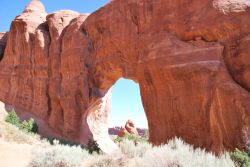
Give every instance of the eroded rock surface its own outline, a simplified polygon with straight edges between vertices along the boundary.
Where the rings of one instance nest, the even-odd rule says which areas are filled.
[[[134,123],[132,120],[128,120],[125,125],[125,129],[129,132],[127,133],[138,135],[138,133]]]
[[[4,51],[6,46],[7,38],[7,33],[0,33],[0,60],[2,60],[4,53]]]
[[[250,30],[250,16],[249,3],[242,0],[153,0],[114,0],[102,8],[90,15],[67,11],[60,11],[47,15],[43,6],[38,0],[33,0],[19,16],[12,22],[3,59],[0,64],[0,99],[5,102],[28,111],[48,123],[52,130],[68,139],[79,142],[85,143],[92,138],[96,139],[104,149],[109,147],[103,144],[99,136],[103,136],[103,141],[108,141],[107,129],[107,107],[110,87],[121,77],[127,78],[139,83],[142,100],[149,126],[149,140],[155,144],[160,144],[175,136],[183,138],[187,142],[203,148],[217,152],[226,149],[242,148],[244,144],[242,130],[250,127],[250,74],[249,70],[250,60],[249,38]]]
[[[135,126],[133,121],[132,120],[128,120],[125,124],[125,126],[120,128],[120,129],[117,134],[119,137],[123,137],[127,134],[125,133],[135,135],[139,135],[136,127]]]

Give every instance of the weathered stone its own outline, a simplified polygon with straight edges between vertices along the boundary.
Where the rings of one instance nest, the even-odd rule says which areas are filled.
[[[2,60],[4,53],[4,51],[6,46],[7,38],[7,33],[0,33],[0,60]]]
[[[96,140],[100,148],[106,153],[111,153],[115,150],[118,150],[118,146],[114,144],[114,143],[110,138],[108,132],[108,117],[110,110],[111,94],[111,90],[108,90],[108,92],[105,92],[105,96],[101,98],[100,99],[98,95],[96,100],[92,101],[89,106],[88,110],[86,111],[87,115],[87,124],[89,128],[93,135],[94,140]],[[84,135],[83,138],[87,138]]]
[[[126,129],[128,133],[138,135],[138,133],[133,121],[132,120],[128,120],[125,125],[125,129]]]
[[[47,13],[43,10],[42,5],[39,1],[32,1],[30,5],[28,5],[22,14],[16,17],[11,26],[8,36],[7,43],[3,60],[2,59],[0,67],[1,75],[0,84],[2,87],[0,94],[1,98],[3,98],[5,103],[14,104],[18,107],[27,110],[44,119],[46,119],[48,111],[48,102],[46,94],[46,91],[48,83],[48,53],[50,38],[47,27],[46,18]]]
[[[49,67],[48,74],[49,78],[48,91],[48,95],[47,93],[49,104],[49,125],[59,132],[62,133],[70,139],[74,139],[76,137],[69,133],[66,128],[65,123],[69,122],[66,120],[70,117],[64,117],[64,115],[62,107],[60,100],[61,96],[61,84],[62,80],[61,67],[61,63],[62,43],[63,37],[71,20],[79,16],[79,14],[73,11],[67,10],[63,10],[50,14],[46,17],[49,28],[50,35],[51,41],[49,51]],[[71,124],[79,124],[79,121],[71,121]]]
[[[138,133],[133,121],[132,120],[128,120],[125,125],[124,127],[121,127],[117,135],[120,137],[124,137],[126,134],[127,132],[127,134],[138,135]]]
[[[64,134],[67,134],[68,137],[72,136],[79,141],[79,136],[81,139],[80,143],[87,143],[89,139],[92,135],[89,130],[86,117],[83,118],[81,123],[81,115],[86,116],[86,111],[89,105],[89,94],[90,96],[88,81],[88,70],[86,66],[86,57],[88,57],[88,46],[89,40],[86,35],[82,28],[82,25],[86,18],[87,18],[88,14],[83,14],[78,17],[72,20],[65,33],[62,40],[61,65],[61,78],[62,76],[61,87],[60,101],[62,108],[63,112],[64,124]],[[82,125],[82,127],[79,126]]]
[[[149,140],[155,144],[160,144],[175,136],[180,137],[197,147],[201,147],[218,152],[225,149],[243,148],[243,129],[250,128],[250,100],[249,53],[250,16],[249,3],[242,0],[175,0],[157,0],[153,1],[145,0],[114,0],[89,16],[85,14],[81,15],[71,11],[60,11],[47,15],[40,1],[34,0],[26,8],[23,13],[14,20],[9,31],[4,57],[0,64],[0,89],[0,100],[32,113],[48,124],[56,133],[74,141],[84,143],[93,138],[107,153],[116,148],[108,137],[107,122],[110,88],[121,76],[139,83],[142,100],[149,126]]]

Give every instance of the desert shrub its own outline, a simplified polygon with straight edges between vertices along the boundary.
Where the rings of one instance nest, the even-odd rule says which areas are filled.
[[[37,124],[34,120],[35,119],[30,118],[27,122],[25,119],[22,123],[20,119],[21,118],[19,118],[14,110],[10,112],[9,112],[5,119],[5,121],[13,125],[14,125],[24,131],[30,133],[37,133],[38,129],[38,125]]]
[[[84,161],[89,163],[85,164],[84,162],[84,167],[114,167],[118,166],[125,167],[234,167],[235,165],[230,156],[226,153],[218,157],[212,154],[200,149],[195,149],[191,146],[179,139],[174,139],[168,142],[167,144],[155,147],[147,143],[138,143],[136,146],[132,140],[124,139],[119,144],[121,153],[116,152],[115,155],[100,155],[92,156]]]
[[[38,129],[38,127],[35,121],[31,118],[27,121],[25,119],[20,125],[19,123],[19,127],[20,129],[30,133],[37,133]]]
[[[146,151],[151,149],[152,147],[152,145],[148,143],[145,142],[136,144],[131,140],[125,139],[123,140],[119,143],[119,147],[120,147],[122,153],[128,157],[130,158],[139,157],[143,157]]]
[[[99,154],[100,153],[100,149],[98,143],[97,142],[93,140],[89,140],[87,144],[87,148],[90,154],[94,153],[95,152]]]
[[[82,167],[137,167],[134,160],[132,159],[130,159],[123,155],[119,154],[115,153],[117,154],[113,154],[109,155],[103,154],[99,155],[91,156],[84,161],[82,165]]]
[[[226,153],[218,157],[201,149],[194,149],[191,145],[187,144],[181,140],[176,138],[172,140],[170,140],[167,144],[157,147],[153,147],[150,149],[148,149],[142,157],[136,158],[136,162],[138,166],[143,167],[166,167],[171,166],[176,167],[180,166],[187,167],[234,167],[235,165],[231,158],[230,159],[230,155]]]
[[[138,158],[136,158],[137,166],[144,167],[179,167],[178,161],[173,158],[172,153],[167,149],[163,147],[165,146],[162,146],[158,147],[152,147],[152,148],[145,151],[142,157]]]
[[[5,121],[9,123],[18,127],[19,127],[19,126],[21,122],[21,121],[14,110],[10,111],[12,112],[9,112],[5,119]]]
[[[119,143],[124,140],[129,140],[134,142],[135,144],[139,143],[143,143],[147,142],[147,138],[140,136],[127,133],[125,133],[124,137],[121,137],[117,136],[114,140],[115,143]]]
[[[81,147],[63,145],[56,143],[58,144],[53,143],[55,144],[48,147],[43,147],[33,148],[32,153],[33,157],[29,165],[29,167],[77,167],[81,166],[83,160],[87,158],[89,155],[87,151],[82,149]]]
[[[235,149],[232,154],[232,156],[231,154],[232,158],[239,166],[244,167],[249,167],[250,165],[250,158],[248,154],[244,151],[240,151],[239,149]]]
[[[126,139],[124,139],[119,143],[120,149],[111,154],[101,154],[103,153],[97,154],[90,154],[92,155],[83,162],[83,167],[139,167],[135,162],[135,157],[139,157],[144,155],[145,151],[151,148],[151,145],[146,143],[140,143],[136,145],[135,145],[133,141]]]

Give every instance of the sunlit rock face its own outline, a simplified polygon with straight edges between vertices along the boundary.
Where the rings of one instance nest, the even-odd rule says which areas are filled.
[[[108,140],[107,122],[110,88],[119,78],[124,77],[139,83],[142,100],[149,126],[149,140],[155,144],[160,144],[176,136],[181,138],[197,147],[201,147],[218,153],[225,149],[242,148],[244,143],[243,136],[243,129],[250,129],[250,74],[249,70],[250,60],[249,52],[250,16],[249,4],[242,0],[193,0],[189,1],[183,0],[126,0],[114,0],[102,8],[90,15],[77,13],[72,11],[60,11],[47,15],[43,6],[39,1],[33,0],[19,16],[13,21],[9,32],[4,56],[0,64],[0,100],[29,112],[38,117],[47,124],[55,133],[73,141],[85,143],[90,139],[95,139],[107,153],[117,148]],[[109,143],[111,147],[104,144]]]
[[[45,118],[48,111],[48,101],[46,95],[46,91],[48,79],[47,70],[48,72],[48,51],[50,42],[50,38],[48,28],[46,21],[46,13],[42,5],[39,1],[34,1],[26,7],[23,13],[16,17],[12,23],[9,31],[4,56],[1,62],[1,75],[0,84],[3,89],[1,89],[0,95],[4,102],[17,105],[18,107],[28,109],[43,118]]]

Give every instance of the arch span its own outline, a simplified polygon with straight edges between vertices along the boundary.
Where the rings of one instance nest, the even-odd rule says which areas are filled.
[[[156,2],[142,1],[114,1],[95,13],[88,17],[84,24],[84,28],[93,43],[93,49],[90,55],[92,62],[94,59],[94,65],[90,68],[91,84],[102,90],[107,90],[121,77],[128,78],[139,83],[142,101],[148,120],[150,141],[155,144],[160,144],[176,136],[181,137],[186,141],[200,147],[218,152],[224,149],[232,149],[236,146],[242,148],[243,140],[242,129],[250,125],[246,117],[249,113],[247,98],[249,100],[249,90],[243,86],[248,80],[242,78],[247,71],[240,73],[232,70],[238,65],[233,63],[233,59],[237,59],[240,66],[245,66],[244,63],[249,64],[248,60],[243,63],[242,59],[244,54],[236,58],[234,49],[242,47],[233,44],[236,39],[241,39],[239,34],[250,33],[242,27],[249,27],[250,23],[240,24],[239,20],[246,19],[249,15],[247,8],[247,3],[243,4],[244,8],[238,13],[232,9],[231,14],[227,15],[220,10],[218,5],[214,6],[215,2],[207,0],[186,2],[181,0],[173,2],[160,0]],[[120,5],[119,10],[111,10]],[[242,45],[243,45],[246,41],[242,38]],[[238,29],[236,33],[234,28]]]

